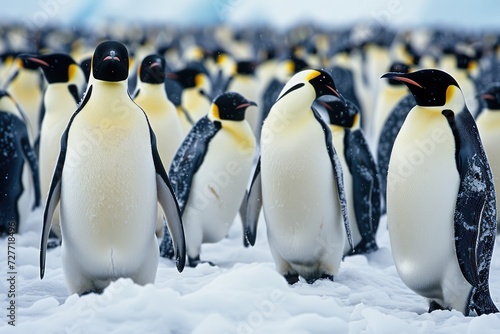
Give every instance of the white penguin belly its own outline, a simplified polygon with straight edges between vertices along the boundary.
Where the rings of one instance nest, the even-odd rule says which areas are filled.
[[[454,242],[454,211],[460,180],[455,161],[455,144],[453,135],[445,118],[439,113],[428,117],[420,109],[410,113],[395,142],[389,166],[387,192],[387,220],[394,261],[399,274],[404,283],[413,290],[427,298],[442,299],[443,286],[448,286],[452,277],[464,282],[458,265]]]
[[[206,243],[218,242],[226,236],[233,222],[242,202],[247,184],[250,178],[255,142],[249,147],[244,150],[242,145],[233,139],[230,134],[220,130],[211,141],[206,155],[201,166],[194,176],[189,197],[183,217],[185,228],[187,247],[190,248],[190,239],[201,231],[202,235],[201,242]],[[253,136],[248,125],[247,134]]]
[[[275,250],[285,260],[303,275],[298,266],[317,266],[326,257],[328,264],[328,270],[336,273],[339,266],[345,239],[343,225],[341,217],[336,184],[334,180],[333,169],[326,150],[324,133],[316,121],[308,121],[301,124],[305,129],[294,130],[273,134],[274,138],[266,139],[264,129],[263,134],[264,144],[262,148],[261,159],[262,192],[269,242]],[[315,270],[318,268],[308,268],[307,270]],[[267,144],[270,139],[272,143]]]
[[[83,272],[89,275],[101,275],[115,277],[129,274],[143,265],[144,259],[158,252],[158,245],[154,235],[156,216],[156,206],[157,200],[155,172],[151,156],[151,148],[146,125],[141,131],[131,131],[130,127],[112,124],[98,128],[87,127],[89,121],[79,122],[86,115],[79,115],[75,120],[68,138],[68,150],[61,180],[61,200],[60,205],[63,240],[62,246],[72,258],[80,264]],[[91,132],[93,140],[88,139]],[[131,122],[138,121],[135,117]]]

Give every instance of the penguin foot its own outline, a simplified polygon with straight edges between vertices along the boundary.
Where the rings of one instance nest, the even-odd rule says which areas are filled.
[[[213,262],[209,261],[202,261],[200,260],[200,256],[198,256],[194,258],[192,258],[188,256],[188,265],[193,268],[197,266],[198,264],[207,263],[211,266],[215,266],[215,264]]]
[[[346,254],[346,256],[356,255],[363,254],[368,254],[378,250],[378,247],[375,240],[374,239],[370,240],[368,240],[362,239],[354,248],[353,250]]]
[[[445,310],[445,308],[436,302],[437,301],[431,300],[430,303],[428,312],[430,313],[436,310]]]
[[[335,276],[324,273],[320,276],[321,277],[306,280],[308,284],[312,284],[319,279],[327,279],[331,281],[334,281],[334,277]]]
[[[292,285],[298,282],[299,280],[299,275],[297,274],[285,274],[284,277],[289,285]]]

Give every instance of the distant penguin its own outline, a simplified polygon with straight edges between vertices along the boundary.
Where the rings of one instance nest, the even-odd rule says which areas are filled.
[[[376,235],[380,218],[380,189],[378,175],[378,170],[360,125],[359,109],[352,102],[347,100],[344,102],[337,98],[332,100],[319,102],[325,109],[328,115],[328,122],[332,135],[332,141],[342,166],[344,181],[344,186],[351,225],[351,231],[354,249],[350,247],[349,242],[345,244],[344,251],[345,255],[369,253],[377,250]]]
[[[498,148],[500,141],[500,83],[494,83],[481,94],[481,99],[485,101],[486,106],[479,115],[476,120],[478,130],[489,162],[491,167],[494,178],[495,189],[496,189],[500,189],[500,152]],[[499,191],[497,190],[496,193],[496,203],[497,211],[500,206]],[[498,216],[497,218],[497,234],[500,233],[500,224],[498,224]]]
[[[60,53],[42,55],[27,57],[25,61],[28,62],[37,63],[43,71],[47,84],[41,106],[40,119],[41,123],[40,128],[40,134],[37,142],[39,149],[39,158],[40,180],[42,195],[42,201],[45,203],[49,191],[52,175],[59,155],[61,137],[78,105],[83,95],[83,90],[86,85],[86,79],[83,71],[79,66],[69,55]],[[52,230],[59,239],[61,236],[58,211],[56,211],[52,224]]]
[[[427,69],[405,74],[397,73],[387,73],[382,77],[401,81],[407,84],[417,104],[409,113],[395,141],[389,164],[387,190],[387,221],[394,263],[403,282],[412,290],[428,299],[430,303],[429,312],[438,309],[455,309],[467,315],[473,309],[478,315],[499,312],[490,296],[488,279],[490,263],[496,235],[497,216],[493,178],[476,125],[465,103],[463,95],[455,79],[444,71]]]
[[[289,284],[295,284],[302,276],[308,283],[323,278],[333,279],[337,275],[344,252],[344,246],[347,241],[352,246],[341,162],[332,144],[332,135],[327,124],[323,121],[318,112],[311,108],[314,101],[324,95],[339,95],[330,74],[320,70],[304,70],[294,75],[283,88],[264,123],[261,136],[261,156],[256,168],[248,196],[247,213],[245,232],[249,243],[254,246],[260,209],[262,204],[266,223],[269,246],[278,272],[284,276]]]
[[[182,107],[184,108],[195,123],[200,119],[205,116],[210,108],[211,102],[210,94],[212,87],[209,76],[205,73],[197,69],[191,68],[185,68],[175,72],[168,73],[168,78],[173,79],[180,83],[182,87],[181,99]]]
[[[396,80],[388,80],[386,81],[381,81],[378,87],[378,94],[376,98],[375,108],[373,110],[373,123],[369,135],[373,142],[377,143],[384,125],[390,113],[401,100],[405,96],[409,93],[408,89],[404,83]],[[407,73],[411,70],[407,64],[399,62],[395,62],[389,66],[389,72]]]
[[[255,75],[256,64],[252,61],[238,61],[235,67],[235,71],[225,84],[224,92],[236,92],[243,96],[251,101],[257,101],[259,96],[258,95],[259,88],[258,87],[258,81]],[[253,133],[257,135],[258,131],[257,128],[259,125],[259,118],[258,106],[249,106],[248,112],[245,115],[247,121],[252,129]]]
[[[18,104],[22,111],[26,114],[30,131],[30,136],[32,143],[38,135],[39,116],[40,112],[41,104],[43,98],[42,83],[42,75],[39,71],[39,64],[26,60],[31,55],[27,54],[19,54],[16,58],[12,67],[10,75],[7,81],[4,85],[4,89],[11,95]]]
[[[213,243],[222,240],[227,234],[237,214],[244,197],[246,188],[251,175],[251,170],[256,147],[256,141],[253,133],[245,117],[246,108],[256,104],[235,92],[226,92],[215,99],[208,115],[198,121],[187,136],[177,153],[171,166],[169,173],[173,187],[178,199],[184,225],[189,266],[195,267],[200,261],[201,243]],[[169,236],[165,237],[161,247],[161,255],[169,257]]]
[[[8,78],[11,71],[11,67],[14,63],[14,61],[16,57],[16,53],[14,52],[7,52],[0,54],[0,88],[3,87]]]
[[[165,70],[166,65],[164,59],[159,55],[153,54],[145,57],[138,68],[138,75],[139,82],[136,90],[134,94],[134,102],[143,109],[147,116],[151,126],[156,136],[158,152],[164,166],[170,166],[176,152],[184,138],[184,133],[175,106],[168,98],[164,88]],[[160,238],[163,234],[163,224],[162,220],[163,214],[160,208],[158,208],[157,228],[156,233]]]
[[[72,117],[61,139],[61,148],[44,211],[40,255],[40,277],[44,277],[47,240],[55,208],[59,202],[62,238],[61,254],[63,269],[69,293],[85,294],[91,292],[101,292],[110,282],[122,277],[130,278],[136,283],[142,285],[154,282],[159,258],[159,250],[155,232],[158,200],[166,213],[169,230],[173,237],[177,259],[177,267],[180,272],[184,268],[185,247],[182,223],[177,202],[156,147],[156,139],[145,114],[132,100],[127,92],[128,64],[128,52],[123,44],[113,41],[104,41],[96,47],[92,60],[91,77],[85,97]]]
[[[30,214],[32,207],[36,207],[40,205],[40,190],[38,168],[38,164],[35,153],[31,145],[24,116],[13,99],[7,92],[0,90],[0,152],[2,156],[0,163],[0,235],[18,233]]]

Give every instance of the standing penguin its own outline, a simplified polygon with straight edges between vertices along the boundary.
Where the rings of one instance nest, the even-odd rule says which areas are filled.
[[[321,117],[311,106],[316,99],[324,95],[339,95],[330,74],[320,70],[304,70],[294,75],[283,88],[263,125],[261,139],[261,156],[254,175],[249,193],[245,233],[250,244],[254,246],[261,202],[264,210],[269,245],[278,272],[284,276],[289,284],[297,283],[300,275],[309,282],[322,278],[332,279],[338,272],[341,260],[343,256],[346,237],[352,247],[341,163],[332,144],[331,131]]]
[[[211,100],[209,95],[212,89],[212,85],[209,76],[205,73],[198,69],[188,67],[178,71],[174,72],[168,74],[168,78],[173,79],[180,83],[182,87],[181,100],[182,106],[187,112],[193,121],[195,123],[204,116],[210,108]]]
[[[19,54],[16,58],[12,67],[10,75],[6,82],[4,84],[4,88],[14,99],[18,104],[22,111],[26,114],[27,118],[30,135],[30,139],[33,143],[38,134],[39,116],[43,96],[42,85],[42,76],[38,69],[40,64],[27,60],[31,56],[28,54]]]
[[[173,237],[177,259],[177,267],[180,272],[184,268],[185,248],[183,229],[177,202],[156,147],[156,139],[145,114],[131,99],[127,92],[128,62],[128,52],[123,44],[113,41],[105,41],[98,45],[94,52],[91,64],[91,78],[84,99],[72,117],[61,139],[61,149],[52,180],[44,212],[40,256],[40,277],[44,277],[47,240],[54,211],[59,201],[62,239],[61,253],[63,268],[69,293],[100,292],[112,281],[122,277],[129,277],[136,283],[142,285],[154,282],[159,258],[159,251],[155,231],[158,200],[167,216],[168,226]]]
[[[245,117],[246,109],[256,103],[247,100],[240,94],[233,92],[226,92],[215,99],[207,116],[198,121],[187,136],[177,153],[171,166],[169,174],[171,178],[172,185],[177,196],[183,219],[186,236],[186,242],[189,265],[195,267],[200,261],[201,243],[211,243],[220,241],[226,236],[237,214],[244,197],[246,188],[251,175],[251,169],[256,147],[256,141],[253,133]],[[161,255],[168,257],[171,253],[169,245],[169,236],[167,234],[161,246]]]
[[[360,113],[355,104],[348,100],[344,103],[340,98],[336,98],[327,102],[321,101],[320,104],[324,106],[328,114],[329,125],[332,135],[333,144],[338,154],[342,167],[344,179],[344,186],[349,212],[354,249],[351,249],[349,243],[345,244],[344,251],[345,255],[369,253],[378,249],[375,239],[380,217],[380,190],[377,167],[374,160],[360,125]]]
[[[236,92],[244,96],[248,99],[252,101],[258,100],[258,81],[255,75],[255,70],[256,64],[251,61],[238,61],[235,67],[235,71],[225,84],[224,92]],[[246,113],[246,118],[251,127],[254,134],[258,133],[257,127],[259,126],[259,111],[250,109],[258,109],[258,106],[251,106],[249,111],[251,111]]]
[[[22,113],[13,99],[7,92],[0,90],[0,153],[2,157],[0,161],[0,235],[13,233],[17,233],[20,227],[25,222],[31,211],[33,201],[32,196],[35,195],[34,207],[40,206],[40,191],[38,171],[38,165],[35,153],[30,143],[25,117]],[[34,189],[29,185],[34,184]]]
[[[492,174],[474,121],[466,105],[458,83],[446,72],[428,69],[405,74],[397,73],[387,73],[382,77],[405,82],[413,95],[417,105],[411,110],[399,132],[393,147],[388,170],[387,197],[387,221],[394,262],[402,280],[410,289],[430,300],[430,311],[437,309],[457,309],[466,315],[473,309],[480,315],[498,311],[490,296],[488,278],[491,258],[496,234],[496,220],[495,193]]]
[[[184,135],[175,106],[168,98],[164,88],[165,70],[165,60],[159,55],[153,54],[145,57],[138,67],[138,74],[139,82],[136,90],[134,94],[134,102],[143,109],[146,114],[157,139],[158,152],[164,166],[170,166],[176,152],[182,142]],[[162,220],[163,214],[158,207],[157,228],[156,235],[163,236],[163,225]]]
[[[60,141],[63,133],[83,94],[83,90],[86,84],[85,76],[83,71],[79,66],[69,55],[60,53],[51,54],[27,57],[25,61],[39,64],[43,72],[48,84],[45,90],[42,102],[40,116],[41,125],[40,132],[37,142],[39,150],[39,158],[40,180],[42,195],[42,201],[45,203],[50,186],[53,171],[57,161],[60,148]],[[61,238],[58,211],[56,211],[52,224],[52,229],[58,238]]]
[[[500,189],[500,152],[498,149],[498,144],[500,141],[500,83],[497,82],[490,85],[482,95],[481,93],[481,98],[485,103],[485,109],[484,107],[476,120],[478,130],[481,136],[482,142],[491,167],[494,178],[495,189]],[[497,192],[496,201],[497,212],[500,204],[498,191]],[[500,233],[500,224],[498,224],[498,216],[497,218],[497,234]]]

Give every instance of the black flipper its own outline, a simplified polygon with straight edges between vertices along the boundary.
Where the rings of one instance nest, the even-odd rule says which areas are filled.
[[[241,204],[239,210],[239,214],[241,219],[243,232],[243,241],[244,247],[248,247],[249,245],[247,238],[246,240],[245,231],[245,221],[247,213],[247,209],[248,197],[249,195],[248,190],[246,190]]]
[[[327,151],[333,168],[334,174],[334,178],[336,182],[338,191],[339,201],[346,232],[348,241],[352,251],[354,249],[349,220],[348,213],[347,200],[345,195],[343,177],[343,173],[341,163],[335,150],[332,144],[332,136],[331,131],[328,126],[321,117],[318,111],[314,108],[312,108],[313,113],[315,118],[320,124],[323,130],[325,137],[325,142]]]
[[[172,246],[174,250],[174,255],[176,259],[176,265],[179,272],[180,272],[184,269],[186,258],[186,250],[185,239],[182,221],[181,214],[173,189],[158,152],[156,142],[156,138],[152,129],[148,122],[150,132],[152,153],[154,163],[156,172],[156,180],[158,201],[162,207],[166,218],[169,234],[173,242]]]
[[[75,84],[71,84],[67,86],[70,93],[73,97],[76,103],[78,104],[80,101],[81,97],[79,95],[78,89],[76,85]]]
[[[205,116],[200,119],[190,131],[177,151],[173,159],[169,172],[170,182],[178,203],[181,217],[182,217],[190,192],[193,177],[201,165],[207,151],[209,143],[221,127],[220,122],[213,122]],[[172,238],[169,232],[165,230],[163,239],[160,245],[160,256],[169,258],[173,255],[172,248]]]
[[[375,238],[380,218],[380,190],[377,167],[365,138],[361,129],[353,131],[346,130],[344,138],[344,153],[348,167],[353,179],[353,200],[357,224],[362,239],[355,247],[351,254],[356,254],[369,253],[378,249]]]
[[[52,220],[55,209],[60,199],[61,179],[65,161],[67,149],[68,133],[74,119],[87,103],[92,93],[92,87],[90,85],[84,99],[72,116],[61,138],[60,150],[57,162],[52,177],[48,195],[44,210],[40,250],[40,278],[43,279],[45,270],[47,243],[49,237]]]
[[[409,93],[401,100],[391,112],[386,121],[382,129],[377,148],[377,162],[379,174],[380,190],[382,197],[381,210],[381,214],[386,213],[386,199],[387,177],[389,162],[395,140],[409,112],[416,104],[415,100],[412,94]]]
[[[247,246],[246,242],[253,246],[254,246],[256,239],[256,235],[258,222],[260,213],[262,206],[262,196],[261,171],[261,162],[260,157],[256,166],[249,191],[246,205],[247,205],[245,222],[244,227],[244,245]]]
[[[460,177],[460,183],[454,215],[455,247],[460,268],[467,281],[473,286],[470,307],[476,311],[478,315],[499,312],[491,298],[489,290],[489,270],[496,234],[497,217],[495,192],[492,173],[475,123],[469,110],[465,109],[455,115],[452,110],[443,110],[443,114],[447,119],[455,139],[456,164]]]

